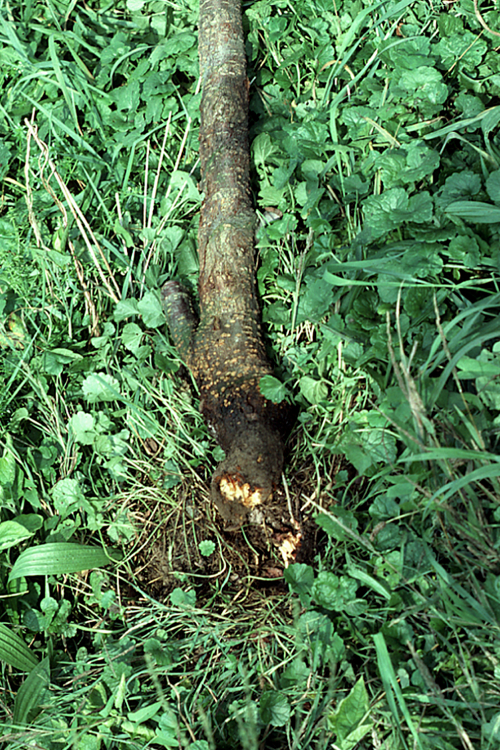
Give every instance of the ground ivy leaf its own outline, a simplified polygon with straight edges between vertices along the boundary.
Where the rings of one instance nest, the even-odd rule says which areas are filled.
[[[422,66],[414,70],[404,72],[399,80],[398,85],[407,92],[408,97],[413,103],[419,107],[424,115],[429,115],[435,112],[439,111],[440,105],[444,103],[448,96],[448,87],[443,81],[443,76],[437,69],[426,66]]]
[[[291,709],[285,694],[272,690],[263,693],[259,701],[260,717],[263,723],[278,727],[283,726],[289,721],[291,714]]]
[[[122,341],[125,347],[130,351],[136,355],[139,351],[143,335],[142,329],[136,323],[127,323],[124,327],[121,336]]]
[[[281,403],[289,395],[289,392],[285,385],[275,377],[271,375],[265,375],[260,379],[259,388],[260,391],[263,396],[274,403]]]
[[[495,203],[500,203],[500,169],[495,171],[490,174],[486,181],[486,189],[489,196]]]
[[[361,736],[356,735],[356,743],[371,729],[371,723],[360,726],[362,721],[367,719],[367,715],[369,711],[369,700],[363,677],[360,677],[346,697],[341,700],[333,714],[329,716],[329,722],[330,726],[337,734],[337,743],[344,746],[343,740],[349,738],[358,728],[363,730]]]
[[[300,296],[296,320],[297,323],[308,321],[312,323],[319,322],[325,315],[330,308],[333,302],[334,292],[332,285],[324,279],[310,279],[306,284]]]
[[[360,474],[365,474],[379,463],[392,464],[396,458],[396,439],[386,428],[387,422],[384,416],[374,411],[370,412],[364,411],[355,415],[351,421],[348,429],[344,434],[340,442],[339,447],[349,461],[353,464]]]
[[[172,605],[182,608],[190,608],[195,606],[196,602],[196,592],[192,590],[185,591],[177,586],[170,594],[170,601]]]
[[[438,192],[434,199],[437,205],[443,209],[451,203],[459,200],[463,198],[471,198],[478,194],[482,187],[479,175],[467,170],[463,170],[460,172],[455,172],[446,179],[444,185]]]
[[[476,268],[480,262],[481,255],[478,243],[475,238],[465,235],[459,235],[451,240],[447,249],[447,253],[450,259],[462,262],[466,268]]]
[[[55,509],[63,518],[67,516],[74,506],[80,506],[84,496],[80,487],[78,480],[68,477],[58,481],[54,486],[52,490],[52,497]]]
[[[304,376],[299,381],[299,386],[301,394],[303,395],[310,404],[317,404],[328,397],[328,388],[326,383],[322,382],[308,376]]]
[[[159,298],[155,292],[151,291],[147,291],[142,299],[138,302],[138,310],[141,314],[145,325],[151,328],[158,328],[165,325],[166,319]]]
[[[92,445],[96,435],[95,424],[95,420],[92,415],[79,410],[75,415],[72,416],[68,422],[68,426],[73,434],[76,441],[82,445]]]
[[[345,609],[347,605],[355,600],[358,585],[356,581],[345,575],[340,577],[335,574],[328,571],[321,571],[318,575],[312,587],[312,592],[313,598],[317,605],[331,611],[341,612]]]
[[[271,136],[267,133],[260,133],[254,138],[252,145],[252,150],[256,166],[263,167],[271,156],[278,151],[276,143],[272,141]]]
[[[303,563],[294,563],[284,570],[284,580],[288,583],[290,590],[298,595],[302,605],[304,606],[309,603],[311,596],[311,591],[314,580],[314,571],[312,567]]]
[[[116,322],[119,322],[129,317],[137,315],[139,311],[138,308],[138,302],[134,299],[126,299],[118,302],[115,307],[113,317]]]
[[[431,221],[433,212],[433,203],[429,192],[425,191],[422,191],[410,197],[408,204],[408,220],[417,223],[427,223]]]
[[[120,387],[117,379],[106,373],[92,373],[85,378],[82,385],[83,394],[86,400],[90,403],[97,403],[101,401],[112,401],[120,396]]]
[[[439,167],[440,161],[439,153],[435,149],[429,148],[426,144],[421,141],[412,141],[407,148],[407,168],[404,174],[404,182],[413,182],[421,180],[425,177],[430,175]]]
[[[311,670],[300,657],[294,659],[280,676],[280,686],[282,689],[286,689],[292,686],[305,684],[306,681],[310,674]]]
[[[0,551],[2,551],[17,545],[22,541],[32,536],[34,532],[30,531],[23,525],[15,521],[5,521],[0,523]]]
[[[382,195],[367,197],[363,204],[363,210],[365,221],[371,231],[371,239],[377,239],[400,225],[407,211],[408,203],[408,196],[406,192],[403,188],[393,188],[385,191]]]
[[[487,42],[479,38],[470,31],[466,30],[459,33],[454,33],[447,37],[443,38],[434,46],[434,50],[439,54],[446,69],[451,69],[457,62],[459,69],[464,68],[470,70],[476,69],[480,64],[488,48]]]

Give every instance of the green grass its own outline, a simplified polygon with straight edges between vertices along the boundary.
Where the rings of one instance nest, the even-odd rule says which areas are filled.
[[[224,531],[208,503],[209,476],[222,455],[199,415],[197,393],[167,336],[158,291],[164,281],[177,276],[196,292],[197,260],[199,84],[196,35],[197,3],[130,0],[126,3],[0,2],[0,656],[2,667],[0,742],[7,749],[116,750],[127,748],[362,750],[494,750],[500,741],[500,506],[499,475],[500,68],[497,5],[462,0],[447,7],[411,0],[364,3],[359,0],[263,0],[244,4],[251,89],[252,187],[259,216],[257,277],[266,335],[281,378],[261,384],[271,397],[293,399],[300,408],[280,491],[304,522],[311,548],[279,578],[283,561],[254,546],[251,529],[238,536]]]

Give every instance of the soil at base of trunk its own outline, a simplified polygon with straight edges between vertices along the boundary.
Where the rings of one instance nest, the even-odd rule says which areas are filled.
[[[286,556],[290,548],[287,541],[292,532],[284,526],[281,532],[274,529],[265,542],[261,527],[249,523],[229,531],[221,518],[211,507],[207,496],[187,486],[180,493],[177,507],[166,515],[164,507],[159,505],[154,513],[144,520],[144,539],[138,540],[138,548],[145,548],[134,557],[135,576],[140,586],[146,593],[159,601],[165,601],[173,589],[182,585],[186,578],[196,586],[197,594],[201,599],[211,596],[215,590],[227,590],[232,596],[247,597],[252,588],[268,594],[287,592],[287,587],[283,578],[285,567],[291,562],[307,562],[312,559],[316,528],[314,522],[307,521],[301,525],[308,531],[304,536],[307,541],[296,550],[294,559]],[[200,541],[214,541],[215,549],[212,554],[205,556],[200,552]],[[284,497],[276,497],[286,505],[288,500]]]

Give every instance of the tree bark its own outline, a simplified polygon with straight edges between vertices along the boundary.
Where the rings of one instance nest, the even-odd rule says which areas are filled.
[[[201,210],[198,241],[200,267],[199,284],[200,317],[198,322],[186,293],[178,281],[166,282],[162,292],[169,328],[175,344],[198,384],[201,398],[200,409],[226,455],[212,477],[211,496],[229,528],[239,527],[244,519],[257,524],[271,524],[276,530],[282,521],[283,510],[272,496],[282,471],[284,442],[293,423],[292,409],[287,403],[274,404],[261,394],[259,386],[261,377],[274,373],[265,353],[254,274],[255,258],[254,242],[256,219],[250,195],[248,134],[248,88],[240,0],[200,0],[199,52],[203,91],[201,104],[200,157],[204,199]]]

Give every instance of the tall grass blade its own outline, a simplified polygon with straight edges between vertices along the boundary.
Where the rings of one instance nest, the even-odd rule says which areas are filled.
[[[396,700],[412,735],[414,742],[413,746],[423,750],[418,732],[413,722],[394,670],[383,634],[380,632],[373,636],[377,654],[377,660],[380,674],[386,693],[389,705],[393,713],[395,719],[399,726],[399,713],[396,704]],[[401,735],[403,742],[407,746],[403,736]]]

